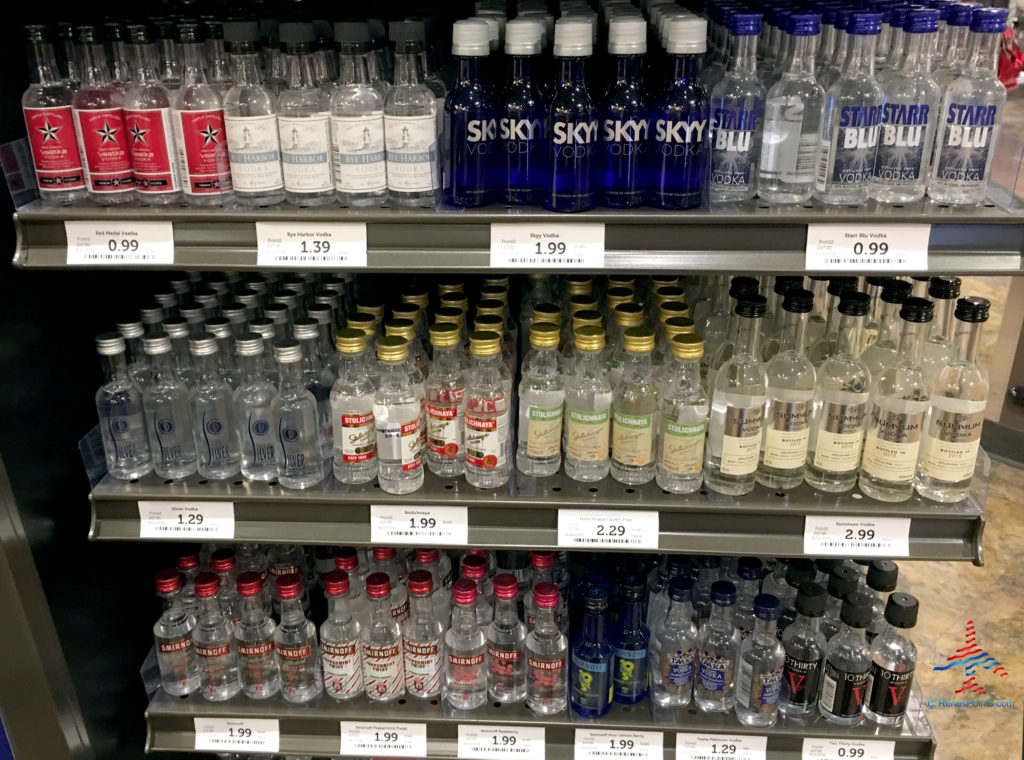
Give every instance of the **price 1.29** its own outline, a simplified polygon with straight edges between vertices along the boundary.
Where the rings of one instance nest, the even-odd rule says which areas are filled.
[[[737,751],[737,744],[732,744],[725,743],[721,744],[711,744],[711,750],[713,754],[727,756],[735,755]]]
[[[196,513],[183,514],[179,513],[177,516],[177,524],[183,526],[198,526],[203,524],[204,518],[202,514]]]

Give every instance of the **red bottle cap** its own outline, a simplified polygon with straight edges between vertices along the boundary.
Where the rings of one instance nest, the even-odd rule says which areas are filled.
[[[299,597],[303,589],[303,578],[299,574],[295,573],[276,577],[276,590],[277,596],[281,599],[290,599]]]
[[[198,553],[191,552],[178,555],[176,565],[179,571],[185,571],[199,566],[199,558]]]
[[[542,608],[552,608],[557,607],[559,600],[559,591],[556,584],[549,582],[542,582],[537,584],[534,589],[534,600],[537,607]]]
[[[166,568],[157,572],[155,576],[155,585],[157,593],[169,593],[181,588],[181,576],[177,569],[173,568]]]
[[[544,568],[552,567],[554,564],[554,553],[545,551],[546,552],[533,552],[531,555],[531,565],[534,567],[543,569]]]
[[[211,555],[211,568],[214,572],[221,573],[230,572],[235,566],[235,555],[233,550],[225,548],[217,550]]]
[[[484,558],[474,555],[467,556],[463,559],[461,567],[463,577],[474,580],[478,580],[484,578],[487,572],[487,562]]]
[[[509,573],[498,574],[493,580],[494,592],[496,598],[501,599],[515,599],[518,592],[518,582],[515,576]]]
[[[490,557],[489,556],[489,549],[471,548],[466,551],[467,556],[478,556],[486,558]]]
[[[430,564],[439,562],[439,553],[437,549],[416,549],[415,552],[416,562],[419,564]]]
[[[430,593],[433,589],[433,579],[429,571],[422,569],[418,569],[409,573],[407,585],[409,593],[418,596],[424,596]]]
[[[260,573],[252,571],[248,571],[240,574],[237,580],[237,593],[243,597],[250,597],[259,595],[263,587],[263,580]]]
[[[325,593],[330,596],[337,596],[345,594],[350,590],[350,583],[348,573],[340,569],[336,569],[325,574],[322,580]]]
[[[375,547],[372,552],[375,560],[382,561],[394,559],[396,555],[396,549],[393,547]]]
[[[453,601],[458,604],[474,604],[477,598],[477,587],[474,581],[467,578],[457,580],[453,585]]]
[[[391,590],[391,584],[389,576],[385,573],[378,573],[370,574],[366,579],[366,593],[368,598],[375,599],[379,599],[387,596]]]
[[[351,571],[358,568],[358,552],[352,547],[340,547],[335,551],[334,562],[336,568],[345,571]]]
[[[195,590],[197,597],[210,597],[216,595],[220,587],[220,578],[214,572],[203,572],[198,575],[195,580]]]

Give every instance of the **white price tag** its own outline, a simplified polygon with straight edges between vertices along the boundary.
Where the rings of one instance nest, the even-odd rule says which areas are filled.
[[[277,719],[249,719],[233,718],[223,719],[194,717],[195,738],[194,749],[221,752],[237,751],[244,752],[278,753],[280,741],[279,723]]]
[[[64,221],[67,243],[66,263],[70,266],[101,266],[148,265],[159,266],[174,265],[173,227],[171,222],[153,222]]]
[[[894,756],[895,741],[878,740],[858,740],[811,738],[804,738],[802,746],[801,760],[892,760]]]
[[[272,267],[327,268],[350,267],[367,267],[367,232],[365,223],[311,223],[303,221],[291,223],[257,222],[257,265]]]
[[[604,267],[605,251],[605,229],[603,223],[492,223],[490,229],[490,266],[494,268],[512,269],[521,268],[541,268],[564,269],[575,268],[600,269]]]
[[[234,539],[234,502],[204,501],[138,501],[140,520],[139,538],[201,539],[199,540]]]
[[[679,733],[676,736],[676,760],[766,760],[767,736],[758,736]]]
[[[400,723],[361,721],[341,721],[341,731],[340,754],[367,757],[399,757],[403,758],[426,757],[427,751],[426,726],[420,723]]]
[[[372,544],[410,544],[414,545],[447,544],[468,544],[468,513],[465,507],[406,506],[387,505],[371,505],[370,523]]]
[[[529,758],[529,760],[545,760],[545,728],[538,726],[494,726],[470,724],[466,725],[460,724],[458,728],[458,757],[464,760],[489,760],[493,758]]]
[[[659,546],[659,514],[655,511],[631,511],[558,509],[558,546],[567,549],[585,547],[630,548],[657,550]]]
[[[808,224],[807,231],[805,268],[810,271],[928,271],[929,224]]]
[[[810,516],[805,517],[803,552],[810,556],[843,556],[896,558],[909,556],[909,540],[910,518],[873,518],[853,516],[839,517]]]
[[[664,737],[661,732],[647,731],[625,731],[577,728],[575,732],[574,751],[574,760],[663,760],[663,745]]]

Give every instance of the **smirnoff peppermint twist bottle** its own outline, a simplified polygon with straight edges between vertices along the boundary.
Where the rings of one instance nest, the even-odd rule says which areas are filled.
[[[72,106],[73,92],[68,83],[61,80],[47,28],[41,25],[26,26],[28,40],[30,85],[22,97],[22,106],[41,198],[48,203],[65,204],[86,198],[82,161],[72,118]]]
[[[544,90],[538,81],[540,56],[544,31],[543,24],[539,19],[520,17],[509,22],[505,28],[505,53],[509,68],[508,78],[499,108],[499,130],[502,143],[502,163],[495,169],[500,176],[504,169],[504,184],[499,198],[506,203],[531,205],[540,203],[545,187],[548,169],[546,155],[550,108]]]
[[[330,402],[334,445],[333,462],[334,475],[341,483],[358,484],[372,481],[377,475],[376,442],[373,411],[374,388],[369,378],[366,357],[367,338],[364,332],[353,328],[345,328],[336,332],[335,343],[338,354],[337,364],[338,374],[330,395]]]
[[[863,721],[862,710],[867,696],[872,667],[872,650],[866,639],[866,627],[870,623],[872,614],[871,599],[865,594],[854,592],[847,595],[842,604],[840,615],[842,624],[838,634],[829,640],[824,666],[822,685],[818,705],[821,714],[827,721],[844,726],[858,725]]]
[[[274,654],[274,634],[276,625],[264,606],[263,593],[264,580],[258,572],[248,571],[240,574],[237,581],[237,591],[241,601],[241,617],[234,629],[234,636],[239,658],[242,692],[246,697],[254,699],[266,699],[280,692],[280,670]]]
[[[162,690],[173,696],[183,696],[195,692],[200,686],[200,675],[193,640],[193,630],[197,622],[185,606],[181,576],[176,569],[170,568],[156,573],[156,590],[168,606],[153,627]]]
[[[453,584],[453,599],[452,624],[444,636],[445,646],[444,691],[445,699],[455,710],[471,710],[481,706],[487,700],[487,682],[484,664],[486,643],[484,633],[479,624],[476,617],[477,584],[468,579],[460,579]]]
[[[434,580],[429,570],[420,569],[410,572],[407,585],[410,603],[410,615],[402,625],[406,693],[426,700],[436,698],[442,691],[442,664],[444,657],[444,626],[437,616],[434,601]]]
[[[328,604],[328,616],[320,628],[321,650],[325,692],[333,699],[343,701],[357,697],[363,693],[363,673],[360,655],[362,625],[353,612],[351,602],[350,576],[344,570],[334,569],[323,576],[323,585]]]
[[[909,701],[917,659],[917,648],[902,631],[915,627],[917,621],[919,605],[917,598],[905,593],[896,592],[890,595],[884,611],[885,628],[872,644],[872,658],[871,673],[866,691],[867,697],[863,712],[870,720],[880,725],[902,725]]]
[[[218,596],[220,580],[215,573],[205,572],[198,575],[195,581],[195,588],[200,608],[198,619],[193,635],[199,666],[202,696],[210,701],[226,701],[239,693],[242,687],[240,678],[237,646],[233,636],[233,625],[222,613]]]
[[[116,333],[104,333],[96,337],[97,352],[103,359],[104,381],[94,396],[99,419],[99,425],[109,474],[114,478],[128,480],[141,477],[154,468],[148,439],[142,392],[129,376],[125,356],[125,343],[123,337]]]
[[[518,702],[525,699],[527,691],[527,676],[525,650],[526,627],[519,619],[516,602],[518,591],[518,582],[515,576],[508,572],[494,577],[493,583],[495,598],[494,618],[488,625],[486,634],[487,646],[487,672],[488,694],[492,700],[505,703]]]
[[[405,694],[405,684],[403,643],[400,623],[392,616],[391,581],[386,573],[373,573],[366,578],[366,592],[371,608],[370,624],[362,631],[361,646],[364,685],[367,696],[374,701],[389,702],[397,700]]]
[[[621,208],[638,206],[642,203],[646,180],[647,161],[645,153],[648,137],[650,115],[642,78],[643,65],[647,39],[647,23],[638,15],[614,17],[608,27],[608,53],[614,58],[615,76],[600,107],[602,136],[600,171],[601,201],[604,206]]]
[[[527,691],[526,704],[534,714],[543,716],[562,712],[567,707],[568,645],[566,637],[560,629],[555,616],[559,606],[560,593],[555,583],[539,583],[534,590],[534,602],[536,606],[536,617],[534,629],[527,635],[525,646],[527,661]]]

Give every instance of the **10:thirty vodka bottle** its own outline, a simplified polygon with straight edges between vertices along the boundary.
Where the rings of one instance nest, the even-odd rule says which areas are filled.
[[[366,359],[367,338],[365,332],[352,328],[343,328],[335,334],[338,375],[330,394],[330,411],[334,444],[333,459],[334,477],[341,483],[356,484],[370,482],[377,474],[377,462],[373,407],[375,390],[370,380]]]
[[[872,652],[866,638],[866,628],[872,617],[871,597],[859,592],[852,592],[845,597],[840,611],[841,627],[838,633],[829,640],[825,660],[822,684],[818,704],[821,714],[827,721],[840,725],[859,725],[862,721],[862,706],[868,690],[872,665]]]
[[[489,488],[502,485],[508,481],[511,443],[509,399],[506,390],[510,383],[508,372],[501,355],[501,335],[487,330],[472,333],[470,341],[471,367],[465,397],[465,443],[466,447],[465,476],[468,483],[480,488]]]
[[[450,628],[445,633],[445,663],[444,696],[449,705],[456,710],[470,710],[482,706],[487,698],[487,682],[485,665],[485,636],[477,621],[476,604],[478,592],[476,582],[463,578],[453,583],[452,594],[454,604]]]
[[[432,473],[445,477],[452,477],[462,474],[465,460],[464,427],[464,402],[467,379],[464,367],[464,355],[459,325],[452,323],[438,323],[430,327],[429,338],[433,351],[433,357],[426,383],[427,465]]]
[[[109,474],[116,479],[129,480],[142,477],[154,468],[148,439],[142,392],[129,376],[126,362],[124,337],[117,333],[104,333],[96,337],[97,352],[102,358],[104,381],[94,396],[99,419],[99,426]]]
[[[522,378],[519,388],[519,430],[516,463],[520,472],[533,476],[547,476],[557,473],[561,464],[561,433],[565,390],[559,371],[558,361],[559,327],[551,323],[535,322],[530,326],[530,340],[531,350],[523,361]]]
[[[200,607],[196,626],[193,635],[199,666],[201,687],[200,692],[206,700],[219,702],[229,700],[241,691],[238,654],[233,635],[233,625],[221,612],[218,594],[221,580],[214,572],[199,573],[195,580],[195,591]]]
[[[301,489],[308,488],[321,482],[323,478],[323,464],[321,453],[317,403],[312,393],[305,386],[302,374],[303,349],[299,341],[292,339],[275,342],[274,353],[279,367],[280,385],[271,405],[277,441],[275,453],[278,467],[278,479],[283,487]]]
[[[588,210],[596,205],[596,195],[593,179],[595,158],[599,139],[595,108],[588,88],[587,73],[588,62],[593,52],[592,26],[583,18],[566,16],[558,20],[555,27],[554,54],[559,71],[551,104],[550,178],[546,189],[544,203],[549,210],[568,212]]]
[[[378,481],[381,489],[388,493],[403,494],[418,490],[423,484],[423,465],[420,438],[421,413],[420,398],[410,379],[407,343],[404,338],[389,336],[379,340],[377,353],[381,369],[380,382],[375,393],[373,407],[378,463]]]
[[[488,670],[487,680],[489,697],[497,702],[508,703],[523,701],[527,692],[527,676],[525,651],[526,627],[520,619],[517,610],[516,600],[518,592],[518,582],[515,576],[504,572],[493,579],[495,601],[494,616],[486,630]]]
[[[805,582],[800,585],[795,601],[796,618],[784,631],[781,638],[784,655],[781,691],[778,708],[784,717],[809,715],[814,712],[822,674],[822,666],[827,642],[819,622],[825,611],[827,596],[824,588],[817,583]]]
[[[164,478],[181,478],[195,472],[197,459],[195,444],[192,434],[193,424],[188,388],[175,377],[171,354],[172,348],[170,341],[164,331],[142,339],[143,346],[147,355],[152,358],[153,381],[142,394],[151,451],[154,455],[154,472]]]
[[[535,627],[527,636],[525,645],[527,661],[527,689],[526,704],[536,715],[551,715],[565,710],[567,703],[567,693],[568,643],[556,620],[556,612],[559,607],[560,594],[556,584],[544,582],[534,587],[534,602],[536,609]]]
[[[156,657],[160,675],[162,690],[173,696],[183,696],[195,692],[200,686],[200,677],[193,637],[196,621],[185,606],[181,575],[176,569],[170,568],[156,573],[156,591],[164,600],[167,606],[153,627],[156,650]]]
[[[240,618],[234,628],[233,634],[237,647],[240,664],[240,674],[243,695],[253,699],[266,699],[279,693],[281,684],[280,668],[274,654],[274,634],[276,627],[274,620],[270,617],[263,603],[263,579],[258,572],[249,571],[239,574],[237,581],[237,592],[240,598]]]
[[[773,726],[777,721],[778,701],[780,697],[784,658],[783,647],[776,634],[776,625],[781,611],[779,599],[769,594],[760,594],[752,601],[755,620],[752,635],[743,640],[738,650],[735,713],[742,724],[757,726]]]
[[[429,570],[419,569],[409,573],[407,585],[410,603],[410,615],[402,624],[406,692],[411,696],[427,699],[436,698],[442,691],[442,665],[444,657],[444,626],[436,615],[433,596],[435,592],[433,576]]]
[[[647,26],[641,15],[624,15],[611,19],[608,28],[608,54],[612,56],[615,69],[614,77],[601,105],[602,150],[601,173],[601,197],[603,205],[618,208],[634,207],[642,204],[647,164],[645,153],[647,146],[650,116],[643,84],[643,56],[646,51]]]

